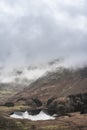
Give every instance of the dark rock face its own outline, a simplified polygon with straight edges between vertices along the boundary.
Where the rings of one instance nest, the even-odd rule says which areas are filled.
[[[51,116],[57,113],[56,110],[47,109],[47,114],[49,114]]]
[[[47,102],[46,106],[49,107],[49,105],[56,99],[52,97],[53,98],[49,98]]]
[[[9,107],[13,107],[14,105],[15,104],[11,102],[7,102],[3,105]]]
[[[29,115],[36,115],[40,113],[41,109],[37,109],[33,110],[28,110]],[[16,111],[11,113],[10,114],[10,115],[15,114],[21,116],[23,116],[23,112],[26,112],[24,111]]]
[[[82,68],[84,69],[80,69],[80,76],[83,78],[87,78],[87,67]]]
[[[30,110],[27,112],[31,115],[36,115],[40,113],[41,109],[36,109],[34,110]]]
[[[59,102],[55,100],[51,100],[51,101],[47,106],[48,110],[47,110],[50,115],[56,114],[60,115],[64,115],[65,113],[76,112],[80,112],[82,114],[87,113],[87,93],[83,93],[85,94],[70,95],[66,98],[68,99],[66,102],[62,101],[64,102]]]
[[[83,104],[80,114],[86,114],[87,112],[87,104],[85,104],[84,106]]]
[[[70,100],[71,104],[74,108],[75,113],[76,112],[78,111],[82,111],[82,109],[86,106],[87,102],[87,93],[82,94],[72,95],[68,96]]]
[[[35,98],[31,100],[36,104],[36,107],[38,107],[42,106],[42,103],[39,99]]]
[[[73,112],[81,112],[79,113],[83,114],[87,113],[87,93],[82,94],[70,95],[64,98],[63,96],[60,101],[58,98],[51,97],[53,98],[49,98],[45,104],[42,103],[39,99],[35,98],[30,99],[31,101],[31,105],[35,107],[35,109],[33,110],[28,110],[29,114],[31,115],[35,115],[39,114],[42,109],[46,114],[53,116],[51,115],[57,114],[59,116],[65,115],[65,114]],[[13,105],[9,103],[4,105],[10,105],[8,104]],[[22,100],[26,101],[25,99]]]

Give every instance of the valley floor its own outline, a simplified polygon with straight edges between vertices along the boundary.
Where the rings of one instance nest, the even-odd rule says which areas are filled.
[[[26,120],[18,119],[14,119],[9,117],[10,112],[11,112],[18,109],[19,110],[21,110],[22,106],[21,107],[17,107],[16,109],[16,107],[10,108],[4,107],[0,107],[0,130],[87,130],[87,114],[82,114],[82,115],[78,113],[70,113],[70,116],[64,116],[58,117],[54,120],[44,121],[34,121]],[[25,109],[24,107],[23,109]]]

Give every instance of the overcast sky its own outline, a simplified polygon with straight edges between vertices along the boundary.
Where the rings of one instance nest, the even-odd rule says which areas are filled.
[[[12,64],[20,64],[20,65],[25,63],[40,62],[50,60],[61,57],[63,57],[67,59],[72,59],[69,61],[76,62],[78,61],[82,63],[87,63],[87,10],[87,0],[0,0],[0,64],[7,64],[5,65]]]

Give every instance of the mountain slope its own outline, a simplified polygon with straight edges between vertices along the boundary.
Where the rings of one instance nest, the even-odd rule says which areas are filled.
[[[3,66],[4,67],[0,67],[0,83],[5,84],[13,83],[16,84],[22,84],[26,85],[24,84],[28,85],[32,82],[34,81],[45,74],[46,72],[54,69],[60,66],[60,64],[62,64],[61,60],[57,59],[54,60],[43,64],[38,63],[40,64],[34,65],[35,64],[23,66],[17,67],[18,66],[12,67],[7,67],[7,68]]]
[[[0,103],[2,103],[9,98],[15,94],[19,92],[28,86],[33,82],[35,81],[42,76],[48,71],[52,70],[57,67],[58,67],[61,62],[59,59],[56,59],[50,62],[48,62],[44,64],[32,65],[34,64],[27,66],[29,65],[24,66],[20,66],[20,67],[15,66],[14,68],[7,67],[7,68],[3,66],[4,67],[0,67],[0,100],[1,98]]]
[[[55,71],[47,73],[46,75],[40,78],[31,84],[26,88],[24,89],[9,100],[10,101],[16,102],[20,99],[25,99],[25,101],[31,98],[36,98],[36,97],[42,100],[42,101],[46,101],[47,100],[51,97],[64,97],[71,94],[74,94],[87,92],[87,67],[83,67],[83,68],[74,69],[62,68],[57,68]]]

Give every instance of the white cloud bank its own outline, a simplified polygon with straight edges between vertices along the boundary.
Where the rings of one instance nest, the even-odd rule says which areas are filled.
[[[38,62],[42,61],[40,62],[46,61],[50,59],[61,57],[63,57],[67,59],[66,61],[72,63],[77,62],[77,64],[81,63],[81,64],[85,63],[86,65],[87,61],[87,57],[86,59],[87,51],[87,35],[86,37],[87,31],[87,1],[85,0],[62,0],[64,1],[58,0],[14,0],[16,1],[10,0],[1,0],[0,3],[0,64],[8,67],[9,65],[11,66],[27,64]],[[72,60],[67,60],[70,59]]]

